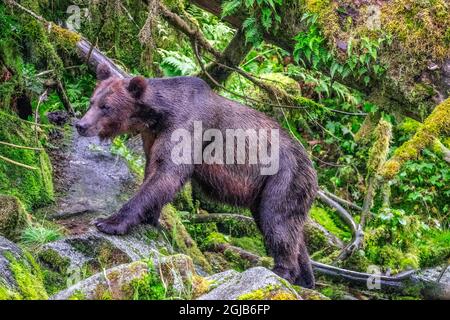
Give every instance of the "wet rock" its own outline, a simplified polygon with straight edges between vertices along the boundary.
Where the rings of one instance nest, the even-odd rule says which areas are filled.
[[[227,274],[227,279],[222,283],[207,293],[199,297],[198,300],[301,300],[300,296],[290,284],[286,281],[267,269],[262,267],[257,267],[246,270],[245,272],[236,274],[232,273]]]
[[[170,246],[156,230],[149,226],[140,226],[134,230],[131,234],[123,236],[111,236],[92,230],[84,234],[71,236],[45,245],[39,254],[39,262],[44,266],[65,276],[70,277],[80,272],[83,268],[89,270],[88,275],[98,272],[104,268],[109,268],[128,263],[153,257],[157,259],[161,256],[161,252],[169,253],[174,252]]]
[[[70,117],[69,118],[69,114],[65,111],[60,111],[62,110],[58,111],[48,112],[46,115],[50,123],[54,124],[58,126],[62,126],[68,122]]]
[[[240,273],[235,270],[231,269],[226,271],[214,274],[208,277],[207,278],[207,279],[210,283],[210,290],[214,289],[232,279],[237,277]]]
[[[0,195],[0,235],[1,235],[11,240],[17,240],[19,237],[23,229],[27,224],[27,215],[19,199],[13,196],[4,195]]]
[[[24,251],[7,239],[0,236],[0,300],[21,299],[47,299],[47,293],[44,287],[40,270],[37,266],[31,255]]]
[[[136,182],[126,163],[121,157],[114,155],[110,152],[110,144],[101,143],[97,137],[88,138],[86,137],[80,137],[74,130],[72,146],[65,163],[64,175],[67,177],[67,189],[63,197],[59,198],[55,206],[47,210],[50,217],[54,219],[63,220],[77,218],[70,221],[74,225],[70,225],[74,228],[76,227],[76,222],[80,221],[83,225],[101,216],[107,216],[117,211],[133,193],[137,187]],[[88,219],[79,219],[81,216],[88,216]]]

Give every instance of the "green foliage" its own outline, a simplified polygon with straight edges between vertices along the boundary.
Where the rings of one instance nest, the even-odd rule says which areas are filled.
[[[417,268],[423,266],[428,266],[434,262],[441,261],[449,257],[450,253],[450,242],[446,242],[449,236],[447,231],[442,231],[437,229],[433,229],[428,225],[423,222],[420,216],[407,214],[403,210],[399,210],[390,208],[386,208],[381,210],[370,223],[366,232],[364,246],[365,256],[374,264],[380,265],[384,268],[390,268],[394,272],[403,270],[407,268]]]
[[[367,86],[372,79],[375,79],[383,74],[385,70],[380,64],[378,58],[378,52],[384,43],[390,41],[389,37],[379,38],[374,40],[367,37],[363,37],[357,41],[351,39],[347,45],[346,59],[343,61],[337,57],[337,53],[328,48],[326,38],[317,22],[318,16],[307,12],[302,16],[302,20],[306,25],[308,29],[296,35],[294,39],[296,42],[293,55],[296,61],[300,63],[304,66],[308,66],[314,70],[327,70],[332,80],[335,76],[340,79],[344,79],[351,75],[353,78],[362,80]]]
[[[44,300],[48,298],[48,296],[43,284],[42,274],[40,268],[29,253],[24,252],[24,259],[19,259],[8,253],[4,256],[9,260],[9,268],[10,268],[17,286],[17,291],[5,287],[0,284],[0,300],[8,300],[12,299],[17,300]]]
[[[55,227],[45,226],[37,224],[32,224],[24,229],[21,236],[21,242],[25,245],[29,247],[38,247],[44,244],[55,241],[61,238],[62,236],[61,228]]]
[[[255,45],[259,45],[262,41],[264,32],[273,32],[278,26],[281,21],[281,17],[278,12],[280,7],[283,3],[283,0],[227,0],[222,3],[222,17],[230,16],[238,12],[241,8],[248,12],[249,16],[242,24],[246,37],[246,41]]]
[[[131,282],[131,286],[133,290],[133,300],[163,300],[167,299],[167,290],[158,273],[153,267],[151,261],[149,264],[149,270],[147,274],[141,279],[136,279]]]
[[[412,212],[417,212],[421,214],[425,217],[429,217],[435,220],[440,226],[448,228],[450,224],[448,217],[448,213],[450,209],[450,170],[448,165],[442,157],[427,149],[422,152],[422,158],[419,160],[414,160],[406,162],[402,169],[393,181],[391,189],[394,204]]]
[[[163,71],[166,76],[183,76],[190,75],[197,71],[197,67],[193,59],[179,52],[175,51],[170,51],[159,49],[159,53],[161,54],[162,58],[160,65]]]

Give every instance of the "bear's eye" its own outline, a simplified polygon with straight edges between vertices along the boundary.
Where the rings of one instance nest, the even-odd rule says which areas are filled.
[[[103,105],[100,105],[100,109],[105,110],[109,109],[109,106],[105,104],[101,104]]]

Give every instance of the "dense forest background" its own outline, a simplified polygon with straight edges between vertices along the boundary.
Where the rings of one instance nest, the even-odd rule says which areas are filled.
[[[73,1],[2,1],[0,9],[0,234],[27,252],[27,268],[15,257],[8,259],[16,278],[16,286],[0,285],[0,298],[45,298],[67,287],[65,265],[50,259],[47,244],[75,235],[73,226],[49,218],[49,210],[67,189],[64,156],[71,147],[73,136],[69,116],[81,117],[87,109],[96,81],[93,67],[104,57],[124,75],[143,75],[147,77],[200,76],[222,95],[262,111],[273,117],[306,148],[318,173],[321,190],[312,211],[307,233],[311,257],[320,264],[335,267],[329,275],[319,279],[317,293],[330,298],[356,297],[361,298],[423,298],[423,287],[407,286],[408,290],[350,291],[358,283],[345,275],[345,269],[371,274],[373,267],[387,277],[409,270],[436,268],[440,278],[445,273],[450,255],[450,6],[447,0],[237,0],[215,1],[155,0]],[[232,269],[243,271],[256,265],[271,266],[261,238],[246,210],[211,202],[188,185],[163,216],[167,240],[176,250],[189,256],[209,274]],[[109,152],[125,161],[138,181],[143,175],[142,151],[136,145],[136,137],[118,137],[108,147]],[[134,298],[168,298],[170,290],[148,290],[148,286],[161,288],[160,280],[152,274],[133,286]],[[83,278],[96,273],[90,269]],[[266,298],[264,291],[256,297]]]

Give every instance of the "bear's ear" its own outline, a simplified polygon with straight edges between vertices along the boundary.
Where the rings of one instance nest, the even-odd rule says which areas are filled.
[[[98,65],[96,70],[97,80],[102,81],[108,79],[111,75],[111,71],[108,65],[104,63],[102,63]]]
[[[147,87],[147,83],[146,79],[141,76],[138,76],[131,79],[127,88],[127,89],[133,97],[137,99],[141,97],[144,93]]]

